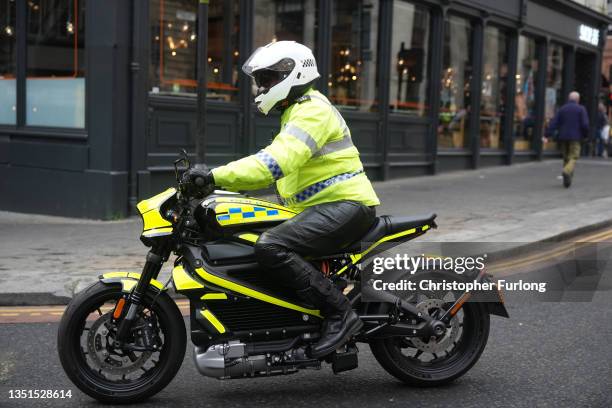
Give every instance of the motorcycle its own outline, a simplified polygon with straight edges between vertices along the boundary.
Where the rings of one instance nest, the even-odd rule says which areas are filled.
[[[262,232],[293,217],[296,212],[277,203],[219,189],[198,195],[182,181],[181,170],[191,167],[185,151],[174,163],[177,185],[136,205],[143,221],[141,240],[150,249],[141,272],[108,272],[74,297],[65,310],[58,330],[58,352],[63,369],[73,383],[86,394],[104,403],[130,403],[144,400],[162,390],[176,375],[184,359],[186,344],[186,330],[183,315],[169,293],[169,287],[188,298],[190,331],[195,365],[202,375],[219,379],[230,379],[292,374],[304,369],[320,369],[323,364],[331,364],[334,374],[358,368],[357,343],[367,343],[380,366],[398,379],[412,386],[435,386],[450,382],[466,373],[478,360],[487,343],[491,314],[508,317],[501,295],[496,289],[486,302],[468,302],[473,293],[416,291],[408,297],[401,298],[389,292],[376,292],[376,301],[365,301],[361,282],[362,264],[384,247],[409,241],[436,227],[435,214],[418,217],[379,216],[364,237],[355,237],[355,244],[336,250],[334,255],[308,260],[345,293],[364,324],[362,329],[341,348],[321,359],[310,358],[308,350],[319,336],[322,319],[320,312],[302,301],[290,290],[264,278],[254,257],[254,244]],[[165,284],[157,280],[161,268],[174,252],[176,256],[170,278]],[[427,272],[432,279],[455,279],[454,272]],[[475,279],[489,280],[482,270]],[[370,243],[364,250],[361,243]]]

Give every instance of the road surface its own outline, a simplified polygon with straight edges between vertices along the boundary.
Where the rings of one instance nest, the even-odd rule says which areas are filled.
[[[192,361],[192,351],[189,345],[182,369],[170,385],[142,406],[153,407],[309,407],[447,407],[612,407],[612,267],[606,264],[612,229],[589,234],[565,246],[560,244],[557,251],[576,251],[578,241],[590,242],[587,251],[598,251],[600,266],[594,292],[578,285],[579,290],[562,293],[552,301],[542,301],[520,292],[506,292],[506,303],[512,319],[492,318],[489,343],[479,362],[464,376],[450,385],[438,388],[423,389],[407,387],[381,369],[365,344],[360,346],[358,369],[334,376],[329,365],[318,371],[307,370],[294,375],[246,380],[220,381],[203,377],[197,373]],[[62,312],[63,307],[21,307],[17,308],[0,308],[0,407],[86,407],[99,405],[72,385],[63,372],[56,353],[57,322]],[[491,271],[510,280],[533,279],[542,264],[560,254],[545,251],[526,254],[492,264]],[[31,390],[71,390],[71,398],[60,400],[9,399],[9,391],[18,389]],[[566,276],[570,285],[581,280]],[[186,303],[181,303],[182,309],[186,312]]]

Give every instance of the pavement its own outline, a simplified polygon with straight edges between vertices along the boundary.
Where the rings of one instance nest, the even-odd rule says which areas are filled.
[[[559,161],[555,160],[491,168],[375,183],[375,188],[382,202],[377,214],[408,215],[436,212],[439,228],[426,235],[423,239],[436,242],[478,242],[510,244],[519,249],[530,243],[550,240],[567,239],[577,234],[612,225],[612,161],[592,159],[578,161],[574,183],[569,190],[561,186]],[[96,279],[99,274],[115,270],[140,271],[147,249],[139,241],[141,222],[137,217],[114,221],[100,221],[0,212],[0,305],[63,304],[76,292]],[[164,267],[160,276],[162,281],[169,275],[169,264]]]

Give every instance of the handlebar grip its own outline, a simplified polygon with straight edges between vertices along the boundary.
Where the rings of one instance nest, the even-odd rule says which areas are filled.
[[[199,187],[203,187],[207,184],[205,178],[200,176],[196,176],[194,180],[194,184]]]

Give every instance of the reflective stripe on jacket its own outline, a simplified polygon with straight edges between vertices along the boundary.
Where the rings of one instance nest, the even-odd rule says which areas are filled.
[[[352,143],[350,131],[341,115],[322,94],[312,89],[305,93],[304,101],[295,103],[284,111],[281,117],[281,129],[270,145],[255,154],[214,169],[213,173],[216,184],[229,190],[247,190],[265,188],[276,181],[279,194],[289,207],[298,210],[317,204],[342,200],[357,201],[369,206],[376,205],[380,203],[363,169],[358,150]]]

